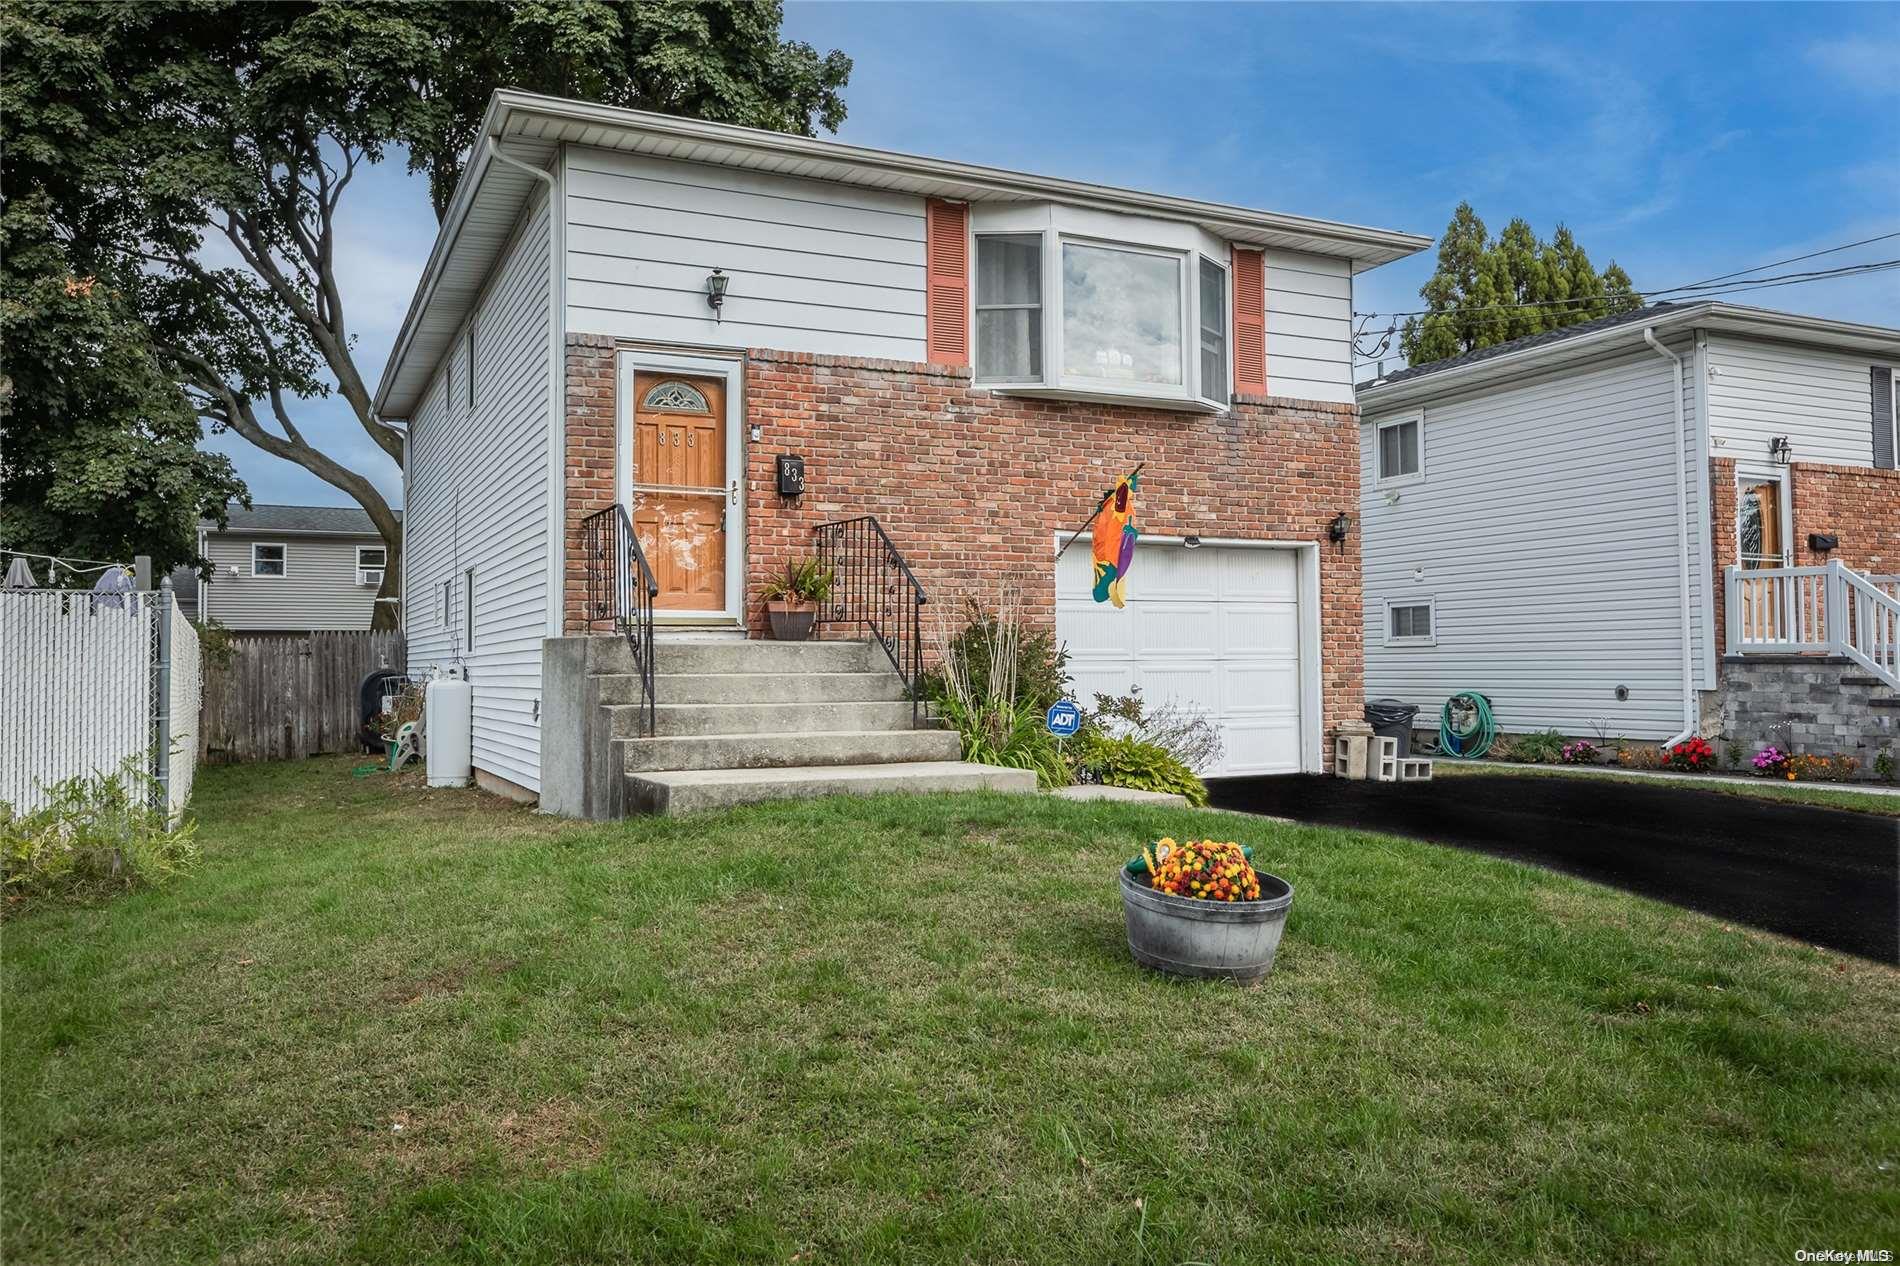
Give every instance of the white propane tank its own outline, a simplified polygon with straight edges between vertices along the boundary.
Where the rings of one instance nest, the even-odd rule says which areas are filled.
[[[471,733],[472,713],[472,688],[458,667],[433,676],[426,685],[424,738],[426,761],[426,780],[429,787],[463,787],[469,784],[472,761]]]

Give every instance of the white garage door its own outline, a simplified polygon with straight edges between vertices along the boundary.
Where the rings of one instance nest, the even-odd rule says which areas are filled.
[[[1296,550],[1205,546],[1190,551],[1179,544],[1139,545],[1129,578],[1127,606],[1120,610],[1090,598],[1091,559],[1085,537],[1057,563],[1057,634],[1068,647],[1074,697],[1087,706],[1096,692],[1117,696],[1137,685],[1152,706],[1172,699],[1204,709],[1220,727],[1226,752],[1219,767],[1200,771],[1204,777],[1301,771],[1299,567]]]

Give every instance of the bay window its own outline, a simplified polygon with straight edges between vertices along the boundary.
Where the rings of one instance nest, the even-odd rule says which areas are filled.
[[[1029,395],[1131,401],[1212,411],[1230,404],[1230,294],[1226,267],[1193,247],[1200,241],[1157,231],[1155,242],[1120,242],[1064,232],[1056,225],[1020,231],[975,232],[974,291],[974,375],[977,384]]]

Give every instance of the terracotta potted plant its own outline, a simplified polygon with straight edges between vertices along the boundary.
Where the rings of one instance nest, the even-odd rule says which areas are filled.
[[[777,641],[804,641],[810,637],[815,626],[819,605],[830,598],[835,574],[832,568],[814,557],[787,564],[784,575],[765,584],[762,593],[772,634]]]

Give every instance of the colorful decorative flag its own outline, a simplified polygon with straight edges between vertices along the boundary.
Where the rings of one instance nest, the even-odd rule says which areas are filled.
[[[1109,601],[1118,609],[1124,607],[1126,578],[1133,559],[1138,532],[1134,524],[1134,497],[1138,484],[1138,474],[1122,477],[1095,520],[1092,535],[1093,569],[1093,599],[1098,602]]]

